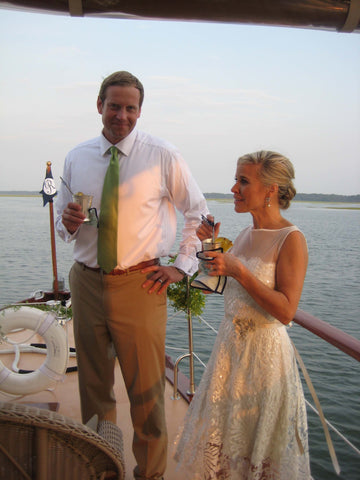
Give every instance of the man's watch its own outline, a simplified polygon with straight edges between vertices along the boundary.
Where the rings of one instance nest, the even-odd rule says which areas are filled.
[[[188,275],[181,269],[177,267],[175,267],[179,273],[180,273],[184,276]]]

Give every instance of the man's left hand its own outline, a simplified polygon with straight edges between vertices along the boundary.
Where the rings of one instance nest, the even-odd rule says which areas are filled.
[[[144,269],[140,272],[147,274],[146,273],[154,272],[153,273],[150,278],[147,279],[142,285],[143,289],[149,288],[147,293],[151,294],[155,292],[158,294],[160,294],[165,291],[168,286],[172,283],[181,281],[184,277],[184,275],[178,271],[175,267],[171,266],[167,266],[155,265]]]

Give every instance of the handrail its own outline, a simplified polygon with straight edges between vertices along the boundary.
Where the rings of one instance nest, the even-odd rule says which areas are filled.
[[[339,349],[348,355],[360,361],[360,341],[350,335],[320,319],[302,310],[298,309],[293,320],[293,321]]]
[[[191,399],[195,392],[194,369],[194,362],[193,339],[192,318],[191,309],[189,304],[190,281],[188,275],[186,278],[187,302],[187,306],[186,313],[188,325],[188,335],[189,353],[180,356],[176,361],[174,367],[173,397],[173,399],[179,399],[180,397],[177,390],[178,380],[178,367],[180,362],[185,358],[189,358],[189,366],[190,378],[189,391],[188,389],[187,394]]]

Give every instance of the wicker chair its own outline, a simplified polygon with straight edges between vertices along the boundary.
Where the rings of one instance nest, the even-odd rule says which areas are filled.
[[[123,457],[122,435],[120,429],[115,425],[108,422],[100,422],[97,433],[84,425],[78,422],[51,411],[16,403],[0,403],[0,478],[8,480],[83,480],[92,479],[97,480],[112,479],[123,480],[125,476]]]

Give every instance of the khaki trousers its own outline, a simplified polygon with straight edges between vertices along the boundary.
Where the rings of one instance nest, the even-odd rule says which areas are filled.
[[[82,419],[85,424],[95,413],[101,418],[116,422],[116,401],[113,390],[114,380],[115,352],[120,364],[130,402],[131,416],[134,429],[133,450],[138,465],[135,470],[135,479],[154,479],[161,478],[165,470],[167,453],[167,436],[164,406],[165,372],[165,343],[167,314],[166,309],[166,293],[160,295],[150,294],[141,286],[147,277],[138,270],[125,275],[113,276],[90,270],[75,262],[70,272],[70,283],[79,379]]]

